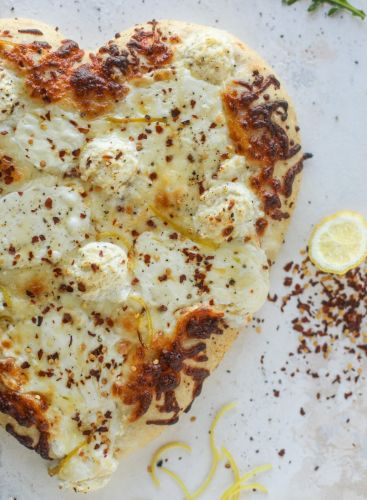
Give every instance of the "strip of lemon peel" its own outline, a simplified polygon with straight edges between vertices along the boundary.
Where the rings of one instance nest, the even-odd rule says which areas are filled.
[[[12,307],[12,302],[11,297],[9,293],[6,288],[0,285],[0,291],[3,296],[4,301],[9,309],[10,308]]]
[[[171,442],[164,445],[159,448],[153,455],[150,463],[149,470],[153,483],[158,487],[160,486],[159,480],[156,474],[156,469],[157,463],[160,459],[163,453],[168,450],[174,448],[181,448],[191,453],[191,446],[184,442],[175,441],[177,442]],[[165,472],[168,470],[166,468]]]
[[[161,467],[161,470],[170,477],[174,480],[181,489],[184,495],[185,500],[193,500],[194,498],[190,493],[187,488],[180,476],[172,471],[164,467]]]
[[[259,483],[251,483],[247,484],[238,484],[234,485],[226,490],[225,495],[222,495],[221,500],[231,500],[235,498],[235,496],[239,495],[240,492],[244,491],[253,490],[251,491],[256,490],[260,491],[264,493],[268,493],[268,490],[263,486]]]
[[[149,207],[155,216],[186,238],[191,240],[199,245],[205,246],[214,250],[219,248],[220,245],[216,243],[208,238],[201,237],[196,233],[190,229],[184,227],[174,221],[169,217],[163,214],[154,206],[150,205]]]
[[[197,498],[207,489],[213,478],[217,469],[219,462],[221,458],[221,452],[217,447],[215,441],[215,431],[219,421],[224,414],[229,411],[233,409],[236,405],[236,403],[230,403],[223,406],[217,413],[210,427],[210,446],[212,453],[212,462],[210,470],[206,478],[199,488],[192,495],[193,499]]]
[[[240,479],[240,472],[237,464],[233,456],[229,450],[226,447],[222,446],[222,451],[223,455],[227,458],[229,464],[232,470],[234,478],[234,484],[236,484]],[[233,500],[237,500],[239,499],[239,495],[237,494],[233,496]]]
[[[168,118],[164,117],[132,117],[130,118],[126,117],[122,117],[111,116],[107,117],[108,121],[115,123],[120,123],[124,124],[133,123],[143,123],[162,122],[166,122]]]
[[[77,446],[63,458],[60,461],[56,466],[48,469],[49,476],[53,476],[60,473],[63,468],[79,451],[82,447],[86,445],[86,441],[84,441]]]
[[[191,494],[180,476],[167,468],[163,467],[159,469],[173,479],[183,492],[185,500],[196,500],[207,488],[213,479],[219,463],[222,458],[226,457],[232,469],[234,477],[234,482],[222,493],[221,500],[238,500],[239,495],[242,491],[257,490],[268,494],[268,490],[264,486],[259,483],[246,483],[244,482],[258,474],[272,469],[271,465],[267,464],[257,467],[241,476],[239,470],[238,466],[233,456],[224,445],[219,451],[215,442],[215,431],[221,417],[228,411],[234,408],[236,403],[230,403],[222,407],[217,413],[210,427],[210,447],[213,455],[211,468],[205,480],[195,492]],[[172,442],[162,446],[155,452],[152,458],[149,469],[153,481],[158,488],[160,484],[156,474],[156,465],[162,454],[170,448],[179,447],[191,452],[191,447],[187,444],[183,442]]]
[[[227,488],[221,496],[221,500],[228,500],[234,497],[242,491],[253,489],[255,489],[268,494],[268,490],[262,485],[258,483],[243,484],[249,479],[250,479],[256,475],[273,469],[271,464],[266,464],[261,466],[257,467],[241,476],[236,482]]]
[[[257,467],[248,472],[241,476],[240,480],[242,481],[246,481],[251,478],[260,473],[265,472],[272,470],[272,465],[270,464],[265,464],[261,466],[259,466]]]
[[[129,295],[129,299],[130,299],[140,304],[143,308],[145,312],[147,320],[148,332],[148,341],[147,345],[150,346],[153,340],[154,332],[154,328],[152,319],[150,311],[146,303],[142,297],[138,295]]]

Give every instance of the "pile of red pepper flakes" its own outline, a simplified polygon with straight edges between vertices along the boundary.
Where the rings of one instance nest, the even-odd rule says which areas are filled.
[[[292,319],[292,329],[299,334],[298,353],[316,353],[327,357],[334,344],[343,338],[349,339],[349,345],[345,350],[359,358],[363,353],[367,356],[367,263],[342,276],[330,275],[317,270],[307,256],[299,263],[289,262],[283,267],[287,274],[283,281],[284,286],[289,287],[289,293],[282,298],[281,307],[282,312],[292,300],[296,301],[298,316]]]
[[[290,291],[281,298],[268,296],[270,301],[279,303],[282,313],[289,305],[296,306],[297,313],[291,320],[292,329],[298,337],[297,351],[289,355],[307,357],[321,356],[326,359],[330,357],[334,351],[338,351],[337,356],[343,355],[346,359],[348,368],[340,373],[337,382],[343,379],[348,382],[357,382],[362,372],[362,365],[367,355],[367,262],[343,276],[327,274],[317,270],[306,255],[307,251],[302,251],[303,259],[299,262],[288,262],[284,267],[285,275],[283,285]],[[310,370],[309,374],[314,377],[318,377],[317,373]]]

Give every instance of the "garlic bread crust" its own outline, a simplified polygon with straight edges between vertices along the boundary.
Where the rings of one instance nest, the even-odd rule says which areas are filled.
[[[21,443],[52,462],[49,471],[69,487],[86,492],[103,486],[116,468],[121,455],[144,445],[167,425],[174,424],[200,393],[204,382],[244,326],[265,301],[269,286],[269,269],[283,241],[298,190],[303,159],[294,110],[282,86],[262,59],[233,36],[213,28],[167,20],[140,25],[121,33],[94,53],[87,53],[56,30],[35,20],[0,20],[0,241],[0,422]]]

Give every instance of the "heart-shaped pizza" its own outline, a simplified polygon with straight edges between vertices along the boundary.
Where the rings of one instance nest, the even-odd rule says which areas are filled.
[[[294,112],[282,87],[270,68],[238,39],[217,29],[173,21],[151,22],[120,33],[96,52],[90,54],[52,28],[39,22],[18,19],[0,21],[0,413],[2,426],[21,443],[50,461],[49,473],[80,492],[102,487],[116,468],[120,455],[143,445],[167,425],[174,424],[201,391],[203,383],[243,327],[266,300],[269,283],[269,269],[282,242],[292,212],[303,160]]]

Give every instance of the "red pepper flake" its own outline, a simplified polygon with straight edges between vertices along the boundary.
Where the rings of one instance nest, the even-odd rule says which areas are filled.
[[[69,323],[73,323],[73,319],[70,313],[65,313],[63,314],[62,323],[64,324]]]
[[[281,449],[278,453],[278,454],[280,457],[284,457],[285,453],[285,449]]]
[[[53,205],[53,203],[52,198],[49,197],[46,199],[44,204],[47,209],[51,209]]]
[[[225,237],[229,236],[233,231],[234,230],[234,226],[228,226],[222,230],[222,235]]]
[[[146,223],[148,227],[155,228],[156,226],[155,222],[151,219],[148,219]]]
[[[363,345],[360,344],[356,346],[358,347],[358,348],[364,351],[364,352],[367,357],[367,344],[363,344]]]
[[[175,108],[171,110],[171,115],[174,121],[178,119],[178,118],[181,113],[181,111],[177,108]]]
[[[367,267],[366,263],[342,276],[329,275],[318,270],[313,266],[307,256],[299,262],[295,261],[288,262],[284,267],[285,273],[292,273],[284,278],[284,285],[289,287],[289,293],[282,298],[282,312],[290,304],[297,309],[291,320],[291,325],[298,338],[298,345],[294,354],[299,354],[298,362],[307,356],[328,358],[332,352],[338,355],[348,356],[348,368],[326,376],[322,373],[305,367],[304,373],[313,378],[326,378],[331,387],[343,383],[354,387],[358,383],[363,366],[362,351],[367,357],[367,346],[364,335],[367,330],[367,302],[366,298],[367,282]],[[358,392],[348,388],[344,395],[345,399]],[[296,372],[300,371],[299,363]]]

